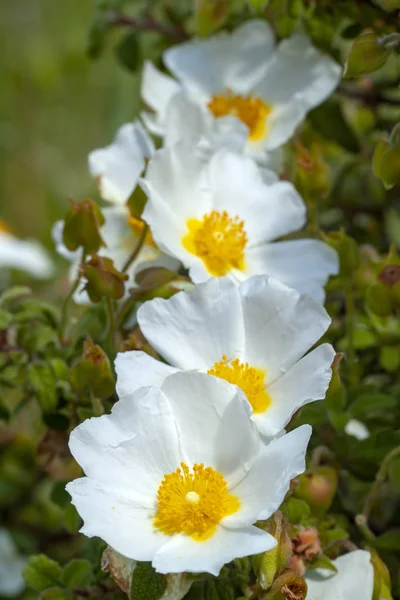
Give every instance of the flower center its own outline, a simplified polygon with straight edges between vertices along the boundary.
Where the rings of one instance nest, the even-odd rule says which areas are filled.
[[[229,494],[227,484],[222,474],[217,472],[212,467],[206,467],[202,464],[195,464],[191,470],[185,463],[181,463],[181,467],[174,472],[165,475],[157,494],[157,509],[154,521],[155,527],[166,535],[185,534],[197,541],[204,541],[213,535],[217,525],[223,518],[236,512],[241,507],[237,497]]]
[[[229,89],[223,94],[214,94],[207,106],[216,118],[222,117],[228,115],[233,115],[240,119],[250,130],[249,138],[253,141],[259,140],[265,136],[267,128],[267,118],[272,111],[272,107],[263,101],[261,98],[250,95],[249,96],[235,95]]]
[[[187,223],[188,233],[183,237],[182,242],[185,249],[202,259],[211,275],[216,276],[223,276],[230,270],[234,268],[244,270],[244,251],[247,241],[247,235],[244,228],[244,221],[240,220],[238,216],[231,218],[226,211],[213,211],[203,216],[202,220],[196,219],[189,219]]]
[[[251,366],[247,363],[242,363],[238,358],[228,362],[226,354],[221,361],[215,363],[212,368],[208,370],[208,374],[216,376],[238,386],[246,395],[253,408],[254,413],[261,413],[266,411],[269,407],[271,403],[271,398],[266,390],[265,379],[265,371]]]

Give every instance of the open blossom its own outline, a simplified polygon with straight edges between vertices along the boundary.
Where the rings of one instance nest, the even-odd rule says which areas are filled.
[[[147,302],[139,308],[137,317],[142,332],[153,347],[171,366],[156,360],[143,352],[131,351],[119,354],[116,360],[116,367],[119,377],[117,388],[120,396],[125,396],[132,386],[161,385],[165,377],[178,370],[206,372],[235,384],[244,391],[252,407],[254,421],[261,432],[268,437],[278,434],[290,420],[295,411],[305,404],[323,398],[331,378],[331,364],[335,355],[331,344],[323,344],[304,356],[329,327],[330,320],[324,308],[310,298],[267,277],[259,276],[250,279],[237,287],[229,278],[216,278],[195,287],[193,293],[180,292],[168,300],[158,298]],[[127,379],[133,371],[136,376]]]
[[[154,152],[153,142],[138,120],[133,122],[125,124],[119,128],[113,141],[109,146],[92,151],[89,155],[88,160],[90,173],[96,180],[102,198],[114,204],[125,204],[136,187],[139,178],[145,167],[145,162]]]
[[[228,276],[238,283],[255,274],[267,274],[291,287],[307,293],[322,302],[324,297],[323,287],[331,274],[338,273],[337,253],[325,243],[314,239],[301,239],[273,242],[278,238],[302,228],[306,221],[306,206],[292,184],[278,179],[272,171],[261,168],[249,157],[223,149],[214,154],[209,160],[203,160],[189,143],[181,142],[170,148],[159,150],[151,160],[142,184],[149,197],[143,215],[144,220],[150,225],[154,239],[163,251],[181,260],[195,284],[214,276]]]
[[[27,273],[32,277],[39,279],[46,279],[52,276],[54,272],[54,266],[45,248],[37,240],[23,240],[15,236],[7,226],[0,220],[0,268],[5,268],[21,270]]]
[[[68,484],[67,489],[84,522],[82,532],[89,536],[98,536],[124,556],[141,561],[151,561],[156,570],[163,573],[186,572],[206,572],[217,574],[223,564],[235,558],[255,554],[272,548],[277,542],[272,536],[253,525],[258,519],[268,518],[280,505],[289,487],[290,480],[305,469],[304,457],[311,430],[310,426],[303,426],[267,445],[262,444],[254,424],[249,418],[250,407],[243,393],[233,385],[203,373],[177,373],[168,377],[160,388],[148,387],[133,391],[129,384],[134,382],[136,374],[132,372],[119,374],[124,391],[110,414],[87,420],[73,431],[70,438],[70,450],[87,475]]]
[[[340,557],[332,562],[339,572],[333,573],[331,570],[323,569],[308,570],[305,576],[308,588],[306,600],[354,600],[358,598],[364,600],[372,600],[374,580],[374,574],[369,552],[361,550],[356,550]]]
[[[175,79],[158,71],[150,62],[146,64],[143,77],[142,94],[144,100],[154,113],[144,113],[143,118],[148,128],[156,134],[164,136],[167,144],[192,135],[202,135],[209,138],[218,146],[225,135],[229,138],[242,138],[247,152],[254,154],[275,149],[287,141],[310,110],[325,100],[337,86],[341,75],[341,68],[332,59],[315,48],[307,36],[296,34],[276,45],[272,28],[263,20],[252,20],[240,26],[233,33],[221,32],[205,40],[192,40],[168,49],[164,54],[164,62]],[[225,121],[221,128],[219,121]]]

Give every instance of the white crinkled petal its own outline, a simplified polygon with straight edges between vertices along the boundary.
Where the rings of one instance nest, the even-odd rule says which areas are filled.
[[[266,63],[274,48],[274,35],[271,28],[264,20],[253,20],[245,23],[237,28],[233,33],[221,32],[205,40],[194,40],[169,48],[164,54],[164,61],[169,70],[179,79],[186,88],[191,90],[199,95],[199,100],[204,102],[212,93],[222,93],[227,87],[237,93],[248,93],[263,74]]]
[[[369,551],[357,550],[344,555],[333,561],[339,572],[333,574],[331,570],[321,569],[309,569],[305,575],[305,579],[308,587],[307,600],[353,600],[357,598],[364,600],[372,600],[374,583],[374,572]]]
[[[129,351],[118,353],[115,362],[115,367],[117,375],[117,379],[116,390],[119,397],[124,401],[132,397],[139,388],[149,386],[161,387],[166,377],[176,372],[176,369],[156,359],[141,351]]]
[[[248,523],[269,518],[280,506],[289,488],[291,479],[305,471],[305,454],[312,429],[309,425],[304,425],[278,438],[266,445],[262,444],[260,453],[257,460],[246,476],[236,485],[230,487],[230,493],[238,497],[242,507],[235,513],[225,518],[221,523],[226,527],[235,529]]]
[[[189,96],[183,92],[175,95],[171,100],[168,105],[165,116],[164,146],[172,146],[176,143],[182,140],[188,140],[199,138],[207,134],[213,119],[206,109],[197,103],[191,100]]]
[[[0,267],[20,270],[25,272],[34,278],[41,279],[48,279],[54,274],[54,266],[47,251],[37,240],[22,240],[7,232],[0,231]]]
[[[295,412],[303,405],[324,398],[332,376],[331,366],[335,353],[331,345],[323,344],[308,354],[291,367],[280,377],[276,381],[269,385],[267,379],[267,389],[271,399],[271,405],[266,412],[254,415],[254,419],[261,432],[267,436],[275,435],[286,426]]]
[[[145,506],[151,506],[155,499],[157,490],[164,474],[174,471],[179,465],[182,459],[175,421],[168,401],[159,389],[154,387],[141,389],[126,398],[121,394],[121,401],[115,404],[111,414],[87,420],[77,427],[71,434],[69,443],[71,452],[88,477],[109,486],[114,485],[118,491],[129,493]]]
[[[157,552],[153,561],[153,565],[158,572],[165,573],[188,572],[199,573],[206,572],[217,575],[224,564],[229,562],[236,558],[257,554],[270,549],[276,545],[276,540],[269,534],[253,526],[245,527],[235,530],[229,530],[217,525],[216,533],[206,540],[199,542],[187,536],[179,535],[174,536],[164,545]]]
[[[324,287],[330,275],[338,274],[338,257],[336,251],[325,243],[315,239],[300,239],[273,243],[250,249],[247,253],[248,275],[265,273],[285,284],[303,293],[307,293],[317,301],[322,303],[324,299]]]
[[[123,204],[127,201],[134,190],[145,165],[145,159],[150,157],[154,151],[154,144],[138,120],[124,125],[118,130],[114,140],[109,146],[91,152],[88,158],[90,174],[97,180],[102,198],[116,204]]]
[[[163,133],[167,108],[169,103],[175,94],[179,93],[181,89],[181,85],[172,78],[158,70],[150,61],[146,61],[143,68],[141,87],[141,95],[145,103],[156,112],[155,119],[155,126],[159,130],[153,133]]]
[[[241,300],[246,342],[245,357],[249,364],[262,366],[267,369],[267,376],[269,381],[273,381],[283,374],[317,342],[329,327],[331,320],[323,307],[307,295],[300,295],[297,291],[282,284],[270,277],[262,276],[254,276],[242,283],[240,289]]]
[[[134,487],[136,483],[134,474],[130,475],[128,463],[126,469],[127,485],[123,490],[110,482],[99,482],[86,477],[75,480],[67,485],[66,489],[71,494],[72,500],[84,522],[83,526],[80,531],[89,537],[98,536],[119,553],[129,558],[142,561],[150,561],[158,550],[168,539],[165,535],[156,530],[153,526],[155,497],[152,506],[144,507],[137,503],[134,495],[129,494],[129,487]]]
[[[223,474],[225,478],[240,479],[249,470],[256,459],[259,446],[259,437],[256,427],[249,418],[252,411],[243,392],[236,387],[219,378],[207,374],[182,372],[169,376],[160,388],[167,398],[176,422],[183,451],[190,464],[203,463],[206,467],[210,466]]]
[[[228,278],[212,278],[207,283],[197,286],[191,294],[180,292],[168,300],[157,298],[142,305],[138,311],[138,321],[142,331],[152,346],[171,364],[182,369],[191,370],[207,370],[225,354],[235,357],[243,355],[245,339],[241,314],[239,290]]]

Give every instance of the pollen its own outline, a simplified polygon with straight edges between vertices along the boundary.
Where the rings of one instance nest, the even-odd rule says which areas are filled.
[[[247,242],[247,236],[244,226],[244,221],[237,216],[231,218],[227,212],[213,211],[203,216],[202,220],[192,219],[187,220],[188,233],[183,237],[182,242],[185,249],[202,259],[209,273],[214,276],[224,276],[232,269],[245,270],[244,252]]]
[[[246,395],[253,408],[255,414],[265,412],[269,407],[271,403],[271,399],[266,389],[265,380],[265,371],[249,365],[247,362],[243,364],[238,358],[229,362],[225,354],[220,361],[215,363],[212,368],[208,370],[208,374],[218,377],[238,386]]]
[[[269,115],[272,111],[272,107],[260,98],[252,95],[247,96],[235,95],[228,89],[225,94],[215,94],[207,105],[212,114],[217,118],[229,115],[236,116],[248,127],[250,132],[249,136],[250,140],[255,141],[259,140],[265,136],[267,132],[267,120]]]
[[[166,535],[185,534],[197,541],[203,541],[210,538],[215,532],[217,525],[223,518],[236,512],[240,507],[240,503],[237,498],[229,493],[227,484],[222,474],[216,471],[211,467],[206,467],[202,464],[195,464],[191,470],[184,462],[175,472],[165,475],[157,494],[157,506],[154,524],[157,529]]]

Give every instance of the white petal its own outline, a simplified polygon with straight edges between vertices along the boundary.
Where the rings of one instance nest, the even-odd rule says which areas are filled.
[[[240,478],[247,472],[256,459],[259,446],[259,437],[256,428],[250,419],[251,409],[243,392],[236,387],[219,378],[206,374],[181,372],[170,376],[164,382],[161,389],[168,399],[178,430],[183,451],[190,465],[197,463],[212,467],[227,477]]]
[[[163,124],[168,104],[175,94],[181,90],[180,85],[172,78],[158,70],[151,62],[146,61],[143,68],[141,90],[141,94],[144,101],[147,105],[158,113],[158,120]]]
[[[268,176],[251,158],[225,150],[220,150],[211,160],[209,166],[210,184],[213,196],[213,209],[219,211],[226,210],[230,216],[238,216],[244,220],[244,225],[248,238],[248,247],[272,240],[301,228],[305,224],[306,214],[306,206],[291,183],[278,181],[270,185],[266,184]]]
[[[14,597],[19,596],[25,587],[25,583],[22,571],[28,559],[19,556],[13,540],[11,536],[5,528],[0,528],[0,596],[5,597]]]
[[[254,274],[264,273],[270,275],[279,281],[301,292],[307,293],[317,301],[323,303],[324,293],[323,287],[330,276],[338,273],[338,257],[335,250],[321,241],[312,239],[300,239],[273,243],[249,249],[246,255],[249,273]]]
[[[252,20],[238,27],[232,34],[221,32],[205,40],[194,40],[170,48],[164,54],[164,62],[172,73],[181,80],[186,87],[206,98],[215,92],[220,93],[229,87],[234,93],[249,92],[254,84],[259,80],[265,69],[266,60],[273,51],[274,37],[272,30],[266,22],[261,20]]]
[[[291,138],[299,124],[304,120],[307,112],[306,106],[303,100],[300,98],[287,103],[275,106],[268,118],[267,130],[268,134],[263,138],[257,142],[248,142],[249,151],[254,153],[258,149],[260,150],[275,151],[287,141]]]
[[[212,119],[207,110],[191,100],[186,93],[181,92],[173,97],[169,103],[166,111],[165,120],[165,135],[164,144],[169,147],[182,140],[190,140],[193,138],[199,138],[207,133],[209,123]]]
[[[229,562],[236,558],[257,554],[270,549],[276,545],[276,540],[269,534],[255,527],[247,527],[233,531],[218,526],[214,535],[205,541],[199,542],[185,535],[177,535],[172,537],[169,542],[160,549],[153,560],[153,565],[158,572],[165,573],[188,572],[198,573],[205,572],[217,575],[224,564]]]
[[[246,339],[245,359],[252,365],[259,365],[267,369],[267,381],[271,382],[281,375],[300,358],[316,343],[329,327],[331,320],[323,307],[308,296],[299,294],[296,290],[288,287],[269,277],[263,276],[253,276],[240,286],[240,291]]]
[[[249,472],[240,483],[230,489],[230,493],[238,497],[241,504],[240,510],[221,521],[224,526],[234,529],[250,522],[254,522],[259,519],[263,520],[269,518],[280,506],[290,486],[290,480],[305,470],[305,454],[312,429],[309,425],[304,425],[291,432],[278,438],[267,445],[262,445],[259,457]]]
[[[153,528],[154,511],[138,506],[134,498],[127,491],[123,491],[107,483],[100,483],[85,477],[69,483],[66,488],[71,495],[72,500],[84,522],[83,526],[80,531],[89,537],[98,536],[114,549],[129,558],[142,561],[151,561],[160,547],[167,541],[167,537]],[[129,491],[129,484],[133,487],[135,483],[134,478],[127,482]],[[129,468],[126,475],[129,476]]]
[[[359,440],[363,440],[368,438],[370,434],[368,429],[365,424],[355,419],[350,419],[345,426],[344,430],[346,434],[354,437]]]
[[[153,347],[171,364],[184,370],[208,370],[216,362],[222,360],[223,354],[238,356],[244,349],[244,334],[241,316],[240,299],[237,287],[227,278],[212,278],[207,283],[198,285],[191,294],[181,292],[166,300],[157,298],[142,305],[138,311],[138,321],[143,333]]]
[[[329,570],[323,569],[308,570],[305,576],[308,588],[307,597],[311,600],[353,600],[357,598],[364,600],[372,600],[374,581],[374,572],[369,551],[357,550],[344,555],[333,561],[334,564],[338,570],[336,574]]]
[[[21,270],[38,279],[46,279],[51,277],[54,272],[54,266],[45,248],[36,240],[23,240],[16,237],[11,234],[1,231],[0,234],[0,267]]]
[[[104,148],[91,152],[88,157],[90,174],[98,180],[98,182],[102,198],[117,204],[122,204],[126,202],[137,185],[139,177],[145,166],[145,158],[149,158],[154,153],[154,144],[138,120],[124,125],[119,129],[112,144]]]
[[[323,344],[305,356],[274,382],[267,387],[272,403],[266,412],[254,415],[254,419],[263,434],[269,436],[275,435],[287,425],[296,410],[308,403],[324,398],[332,375],[331,365],[336,354],[330,344]]]
[[[236,117],[228,115],[217,119],[213,119],[208,132],[199,142],[199,148],[205,152],[205,156],[209,158],[217,151],[222,148],[226,148],[240,153],[244,152],[249,132],[248,128],[241,120]]]
[[[157,388],[142,388],[126,398],[121,394],[121,400],[115,404],[111,414],[87,420],[80,425],[71,433],[69,445],[74,457],[89,477],[107,485],[113,484],[121,490],[128,491],[144,504],[152,502],[164,474],[174,471],[179,465],[182,459],[180,451],[175,422],[168,402],[164,395]]]
[[[128,352],[118,353],[115,362],[115,367],[117,375],[117,381],[116,390],[119,397],[124,401],[133,396],[137,389],[141,387],[152,386],[160,387],[166,378],[178,370],[156,359],[141,351],[126,351]]]

